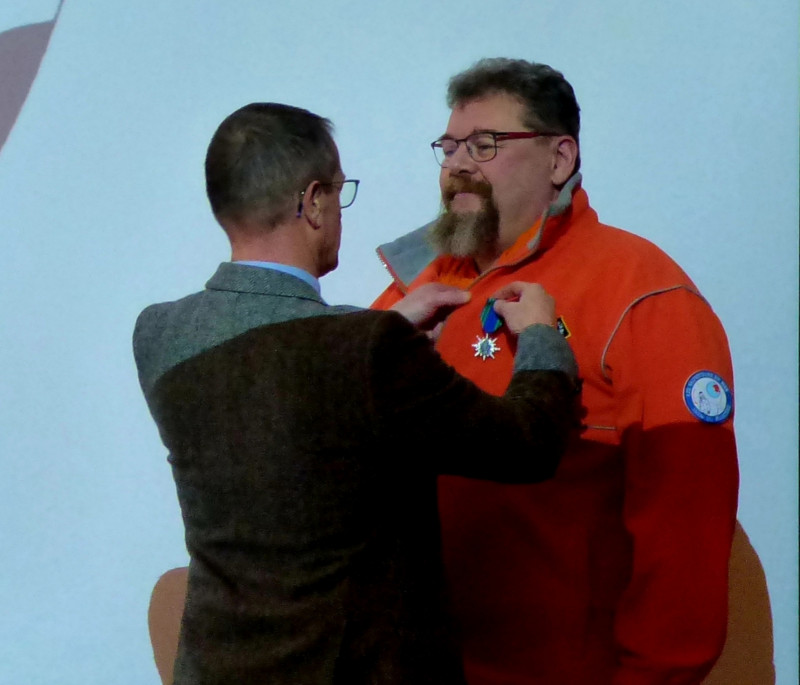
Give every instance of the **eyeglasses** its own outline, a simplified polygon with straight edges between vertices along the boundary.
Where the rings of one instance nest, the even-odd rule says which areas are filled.
[[[360,180],[353,179],[349,179],[344,181],[327,183],[321,183],[318,185],[325,187],[337,187],[340,189],[339,196],[339,204],[341,209],[346,208],[352,205],[356,198]]]
[[[352,179],[343,181],[324,183],[320,182],[318,186],[325,187],[335,187],[339,188],[339,205],[342,209],[351,206],[355,201],[360,180]],[[306,194],[304,189],[300,194],[296,216],[299,218],[302,214],[304,194]]]
[[[456,139],[448,137],[443,137],[430,144],[438,164],[446,168],[448,160],[456,153],[459,146],[463,141],[470,157],[477,162],[484,162],[489,161],[497,155],[497,142],[510,140],[552,136],[557,134],[528,131],[524,132],[478,132],[461,139]]]

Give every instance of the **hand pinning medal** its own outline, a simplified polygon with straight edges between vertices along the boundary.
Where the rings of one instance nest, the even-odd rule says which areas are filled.
[[[485,334],[484,337],[476,336],[477,341],[471,345],[475,351],[475,357],[479,357],[483,360],[491,359],[495,359],[495,353],[502,350],[497,344],[497,339],[490,336],[502,327],[503,322],[495,311],[493,306],[496,298],[489,298],[480,315],[482,328]]]

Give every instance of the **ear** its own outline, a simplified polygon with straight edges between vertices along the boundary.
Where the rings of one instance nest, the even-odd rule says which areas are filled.
[[[321,224],[321,215],[320,194],[322,190],[319,182],[315,180],[310,182],[304,191],[298,210],[298,218],[302,216],[305,217],[309,224],[315,229],[319,228]]]
[[[559,187],[562,185],[572,176],[578,153],[578,147],[576,141],[570,136],[562,136],[557,139],[554,150],[552,177],[551,178],[553,185]]]

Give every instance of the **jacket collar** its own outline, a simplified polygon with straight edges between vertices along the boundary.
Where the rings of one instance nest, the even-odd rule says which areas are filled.
[[[585,193],[579,193],[583,176],[577,171],[566,183],[555,200],[549,205],[538,222],[530,229],[520,236],[516,243],[501,256],[496,266],[515,262],[526,256],[549,248],[565,230],[568,222],[564,221],[572,212],[579,211],[589,204]],[[431,263],[437,258],[437,254],[428,242],[426,236],[434,221],[377,248],[379,258],[395,280],[407,286]]]
[[[295,276],[275,270],[253,266],[223,262],[205,286],[208,290],[215,290],[298,298],[310,300],[324,304],[324,300],[310,284]]]
[[[517,241],[499,257],[493,268],[514,263],[529,256],[546,250],[553,246],[564,233],[569,225],[568,219],[588,207],[588,198],[585,193],[581,191],[581,175],[578,171],[567,181],[556,198],[546,209],[543,213],[541,219],[528,230],[518,237]]]
[[[390,242],[379,246],[376,251],[380,260],[387,269],[394,280],[407,285],[411,283],[438,255],[427,239],[427,233],[436,221],[428,223],[417,229]]]

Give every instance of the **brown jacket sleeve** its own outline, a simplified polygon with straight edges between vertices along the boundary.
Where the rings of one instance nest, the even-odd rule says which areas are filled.
[[[568,346],[547,354],[541,351],[549,345],[559,345],[549,333],[530,329],[523,332],[518,355],[526,356],[527,362],[515,364],[515,372],[504,395],[497,397],[484,392],[442,360],[427,338],[398,315],[381,316],[375,328],[370,365],[373,408],[379,428],[393,447],[406,450],[408,461],[423,459],[428,463],[419,465],[440,473],[513,483],[534,482],[552,477],[573,429],[577,426],[574,363],[570,351],[564,361],[557,358]]]

